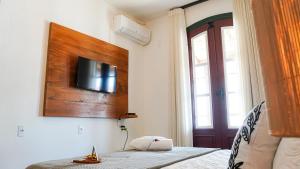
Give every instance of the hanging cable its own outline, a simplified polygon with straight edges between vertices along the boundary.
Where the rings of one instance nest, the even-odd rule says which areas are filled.
[[[121,130],[121,131],[125,131],[126,133],[126,139],[123,146],[123,150],[124,152],[128,139],[128,135],[129,133],[126,127],[127,126],[122,125],[120,126]]]

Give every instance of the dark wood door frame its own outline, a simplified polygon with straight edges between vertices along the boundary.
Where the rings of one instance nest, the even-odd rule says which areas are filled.
[[[233,21],[231,17],[230,19],[226,19],[218,20],[214,22],[214,26],[218,29],[215,29],[215,33],[216,37],[220,37],[215,39],[215,42],[218,49],[216,49],[217,53],[217,61],[219,66],[217,67],[221,69],[222,70],[218,70],[222,73],[219,73],[219,88],[224,88],[225,91],[225,78],[224,65],[223,48],[221,36],[221,27],[232,26],[233,26]],[[238,129],[232,129],[228,128],[227,110],[226,101],[226,92],[225,92],[223,97],[218,97],[221,99],[220,101],[223,113],[220,115],[222,120],[221,121],[223,127],[221,128],[221,132],[224,134],[222,138],[223,139],[222,144],[222,148],[231,148],[231,146],[235,136]]]
[[[194,146],[211,147],[230,148],[234,138],[237,129],[228,129],[227,120],[226,97],[226,93],[222,96],[218,96],[216,92],[223,88],[225,91],[224,66],[221,33],[221,27],[232,26],[233,24],[232,18],[220,19],[213,22],[208,23],[198,27],[198,28],[188,32],[188,37],[189,59],[190,66],[192,102],[193,122],[193,130]],[[192,48],[191,39],[195,36],[204,31],[207,31],[208,35],[209,61],[211,80],[212,113],[213,121],[213,129],[197,129],[195,121],[195,105],[194,80]]]

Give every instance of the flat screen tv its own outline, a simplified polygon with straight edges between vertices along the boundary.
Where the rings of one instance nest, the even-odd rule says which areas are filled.
[[[79,57],[78,59],[77,72],[76,83],[76,87],[83,89],[99,92],[106,93],[116,93],[117,68],[116,66],[103,63],[88,59],[83,57]]]

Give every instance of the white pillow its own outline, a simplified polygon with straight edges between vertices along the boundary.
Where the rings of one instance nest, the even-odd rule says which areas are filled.
[[[273,164],[273,169],[300,169],[300,138],[283,138],[280,143],[275,156]]]
[[[173,146],[173,142],[172,139],[168,139],[164,137],[156,136],[146,136],[138,138],[137,138],[131,141],[129,145],[129,149],[133,149],[137,150],[146,151],[150,150],[153,151],[164,151],[171,150]]]
[[[252,110],[250,112],[244,121],[243,126],[239,130],[235,138],[232,148],[231,156],[230,156],[228,169],[272,169],[273,160],[275,155],[276,150],[280,141],[280,138],[273,137],[268,134],[267,115],[264,104],[264,101],[258,105]]]

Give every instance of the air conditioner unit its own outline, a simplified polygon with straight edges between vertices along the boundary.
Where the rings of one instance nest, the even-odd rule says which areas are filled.
[[[151,38],[151,31],[145,27],[137,23],[123,15],[118,15],[114,17],[114,31],[136,42],[144,46],[148,44],[150,42]]]

